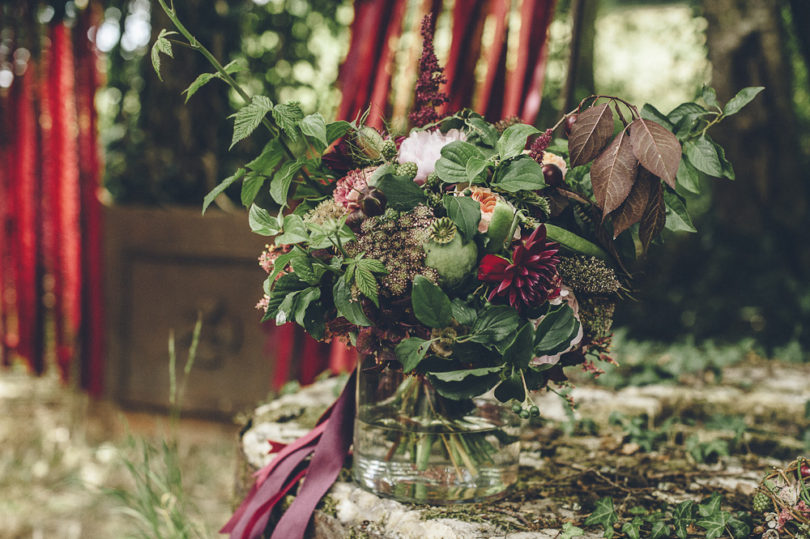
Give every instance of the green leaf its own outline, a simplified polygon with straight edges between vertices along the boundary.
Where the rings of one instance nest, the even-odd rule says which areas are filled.
[[[479,202],[469,197],[448,195],[444,195],[442,201],[448,215],[453,221],[461,232],[465,240],[472,240],[478,231],[478,225],[481,218],[481,211]]]
[[[720,160],[723,173],[723,177],[731,180],[735,180],[735,173],[733,169],[732,165],[727,159],[725,154],[725,150],[718,144],[714,140],[710,141],[713,143],[716,151]]]
[[[249,225],[252,232],[265,236],[273,236],[279,232],[278,222],[275,217],[271,216],[269,212],[255,204],[252,204],[249,210]]]
[[[302,252],[295,247],[292,251],[279,255],[273,263],[273,270],[269,275],[265,282],[272,284],[280,273],[284,270],[292,259],[302,254]]]
[[[388,273],[388,271],[384,264],[380,261],[375,259],[360,258],[356,260],[357,267],[373,273],[386,274]]]
[[[543,173],[541,165],[528,156],[521,156],[498,167],[497,181],[494,185],[501,189],[511,192],[515,192],[523,190],[532,191],[538,190],[546,187]]]
[[[284,151],[280,143],[279,139],[276,138],[267,143],[258,156],[244,166],[249,169],[265,176],[272,176],[276,168],[285,156]]]
[[[584,522],[585,526],[600,525],[604,528],[604,537],[611,538],[614,533],[613,526],[618,520],[614,507],[612,498],[608,497],[603,497],[597,501],[594,511],[587,518]]]
[[[731,515],[727,524],[727,526],[730,530],[734,538],[746,538],[751,536],[752,529],[750,524],[737,516],[749,519],[751,515],[739,510],[735,515]]]
[[[371,326],[372,324],[366,316],[359,301],[356,301],[352,298],[350,289],[346,284],[344,279],[337,278],[333,287],[333,299],[339,315],[342,316],[351,323],[360,326]]]
[[[270,194],[274,201],[282,206],[286,206],[290,186],[295,175],[301,168],[303,164],[299,159],[295,161],[286,162],[278,171],[274,176],[270,185]]]
[[[474,323],[471,335],[470,340],[484,344],[495,344],[504,340],[515,332],[519,326],[520,318],[514,308],[505,305],[493,306],[491,305],[484,308]]]
[[[441,180],[446,183],[458,183],[467,181],[467,163],[469,159],[475,157],[483,160],[484,156],[476,146],[465,141],[454,141],[442,147],[440,159],[436,161],[435,170]]]
[[[358,265],[355,270],[354,281],[361,293],[373,302],[379,308],[378,289],[378,284],[376,279],[371,271]]]
[[[531,135],[539,133],[539,130],[532,126],[525,124],[515,124],[505,129],[496,144],[496,149],[502,160],[511,158],[521,154],[525,148],[527,142],[527,138]]]
[[[690,102],[688,103],[684,103],[679,105],[666,116],[671,124],[676,126],[684,122],[684,124],[693,124],[695,120],[707,114],[707,110],[697,103]]]
[[[673,231],[684,231],[693,233],[697,232],[687,211],[684,200],[676,193],[668,189],[664,189],[663,194],[663,198],[667,209],[666,224],[666,228]]]
[[[755,98],[760,92],[764,90],[764,87],[758,86],[760,87],[746,87],[741,90],[730,100],[726,104],[723,110],[724,116],[729,116],[737,113]]]
[[[477,311],[463,300],[459,298],[456,298],[451,301],[451,310],[453,318],[460,324],[469,326],[473,324],[477,316]]]
[[[500,402],[505,403],[513,399],[522,402],[525,398],[525,389],[523,385],[523,381],[520,369],[513,369],[511,375],[503,381],[495,388],[494,395]]]
[[[487,168],[489,165],[489,161],[478,157],[471,157],[466,164],[466,172],[467,178],[470,183],[483,183],[484,178],[482,174]]]
[[[571,251],[607,260],[609,259],[607,253],[601,248],[595,244],[565,229],[546,223],[545,225],[548,239],[555,241],[565,248]]]
[[[689,161],[686,156],[682,156],[678,171],[676,177],[677,184],[687,191],[695,194],[699,194],[701,190],[700,179],[700,174]]]
[[[409,337],[398,344],[395,349],[395,353],[403,368],[403,372],[408,373],[415,369],[425,356],[430,347],[431,341],[415,337]]]
[[[700,516],[705,517],[709,517],[718,513],[721,509],[722,496],[715,492],[711,496],[708,502],[701,504],[697,507]]]
[[[674,125],[666,115],[650,104],[645,104],[642,108],[641,113],[641,117],[645,119],[654,121],[665,127],[671,131],[674,129]]]
[[[503,350],[503,358],[505,363],[513,365],[521,369],[528,368],[530,361],[534,357],[533,348],[535,333],[532,323],[526,322],[515,335],[513,341]]]
[[[243,168],[238,168],[235,174],[225,179],[207,194],[205,195],[202,210],[202,214],[205,214],[206,210],[215,199],[231,185],[235,182],[241,180],[245,175],[247,171]]]
[[[584,530],[574,525],[570,522],[565,522],[561,530],[561,534],[558,539],[572,539],[584,536]]]
[[[466,369],[455,371],[428,373],[428,379],[439,394],[446,398],[456,400],[469,399],[487,392],[500,380],[499,373],[502,367],[500,366],[472,369]]]
[[[662,520],[658,520],[653,523],[651,533],[651,539],[665,539],[671,537],[672,528],[668,525]]]
[[[643,521],[640,517],[636,516],[630,521],[624,523],[622,527],[621,531],[626,534],[629,539],[639,539],[641,526],[643,525]]]
[[[304,116],[299,104],[296,102],[288,102],[290,103],[276,105],[272,110],[273,118],[276,124],[292,141],[296,141],[298,138],[297,126]]]
[[[324,119],[320,113],[316,113],[307,116],[301,120],[300,126],[303,133],[313,141],[318,142],[317,148],[321,153],[328,146],[326,126]]]
[[[160,53],[163,53],[172,58],[173,58],[172,44],[166,37],[171,35],[175,35],[178,33],[173,31],[167,31],[165,28],[160,31],[158,36],[151,49],[151,59],[153,67],[160,81],[163,81],[160,71]]]
[[[275,238],[275,243],[278,245],[286,245],[296,243],[305,242],[309,240],[309,236],[307,231],[307,227],[300,216],[293,214],[285,216],[283,223],[283,233]]]
[[[251,172],[251,173],[246,176],[243,182],[240,196],[243,207],[249,207],[253,202],[264,183],[266,179],[265,176]]]
[[[419,321],[432,328],[442,328],[448,326],[451,321],[451,304],[447,295],[443,292],[441,288],[425,277],[421,275],[417,275],[413,282],[412,293],[411,297],[414,314]]]
[[[336,140],[341,137],[352,128],[352,124],[345,121],[341,120],[339,121],[333,122],[326,125],[326,138],[327,144],[330,144]]]
[[[217,78],[217,74],[213,73],[201,73],[182,93],[186,93],[185,103],[202,87],[206,84],[212,79]]]
[[[294,274],[290,273],[281,276],[275,283],[271,291],[267,310],[262,321],[272,318],[276,318],[282,304],[287,298],[304,289],[308,288],[308,285],[302,281]],[[291,306],[292,300],[289,300],[285,307]]]
[[[273,109],[273,104],[267,97],[259,95],[253,97],[250,103],[244,106],[234,115],[234,129],[230,150],[238,142],[249,136],[258,126],[267,113]]]
[[[417,206],[425,201],[425,194],[419,186],[409,178],[386,175],[377,180],[376,185],[384,194],[387,200],[387,205],[396,210],[407,211]]]
[[[720,109],[720,106],[714,88],[708,86],[704,86],[702,90],[702,98],[705,103],[709,106],[715,108]]]
[[[557,306],[553,307],[540,322],[535,333],[534,355],[538,356],[547,355],[553,355],[562,352],[568,347],[578,331],[578,323],[571,308],[565,302]]]
[[[723,169],[717,152],[713,143],[706,136],[702,136],[695,140],[689,140],[684,143],[684,152],[692,165],[698,170],[712,177],[719,177],[723,176]]]
[[[672,512],[672,516],[675,527],[676,536],[680,539],[687,539],[688,535],[687,527],[694,522],[695,503],[691,500],[686,500],[676,505]]]
[[[499,134],[496,128],[484,119],[477,116],[466,118],[465,121],[466,125],[470,128],[470,134],[475,134],[486,146],[493,147],[495,146],[499,138]],[[470,138],[468,134],[468,139]]]
[[[308,327],[305,320],[306,318],[307,310],[311,304],[319,299],[321,294],[320,288],[312,286],[302,291],[298,294],[294,303],[294,308],[293,315],[296,323],[305,328]]]
[[[706,539],[716,539],[722,536],[729,521],[731,515],[726,511],[718,511],[697,521],[696,525],[706,530]]]

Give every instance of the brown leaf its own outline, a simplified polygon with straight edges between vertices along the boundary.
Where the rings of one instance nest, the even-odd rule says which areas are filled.
[[[613,114],[607,103],[601,105],[593,106],[578,114],[568,139],[568,146],[571,166],[578,166],[590,162],[605,146],[609,141],[613,133]]]
[[[643,166],[655,175],[663,179],[671,188],[675,190],[676,175],[679,167],[682,151],[681,145],[675,136],[668,130],[659,124],[650,120],[639,118],[632,122],[629,127],[633,152]]]
[[[582,204],[589,205],[592,203],[586,199],[582,196],[575,192],[567,189],[561,188],[556,188],[556,192],[567,198],[573,200]]]
[[[594,196],[597,204],[603,211],[603,216],[605,216],[620,206],[628,196],[636,179],[636,174],[639,162],[634,155],[627,130],[622,130],[605,150],[594,160],[590,173]]]
[[[663,188],[660,181],[653,179],[653,185],[649,200],[639,224],[639,239],[642,245],[643,252],[646,252],[653,239],[659,234],[664,227],[666,219],[666,210],[663,198]]]
[[[650,176],[644,171],[639,174],[627,198],[621,206],[612,214],[613,224],[613,239],[634,224],[640,221],[645,212],[654,184],[651,182],[658,181]]]

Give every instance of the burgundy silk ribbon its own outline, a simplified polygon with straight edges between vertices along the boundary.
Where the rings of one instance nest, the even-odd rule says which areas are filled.
[[[248,495],[220,533],[229,533],[232,539],[251,539],[261,537],[273,509],[301,479],[305,479],[293,502],[274,528],[271,539],[302,539],[316,506],[335,481],[343,465],[352,441],[355,404],[356,371],[351,374],[339,398],[320,418],[317,426],[311,432],[283,448],[276,457],[256,474],[257,479]],[[311,455],[311,459],[308,464],[304,461]]]

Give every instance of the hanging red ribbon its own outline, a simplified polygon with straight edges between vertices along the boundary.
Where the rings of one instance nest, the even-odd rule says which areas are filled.
[[[70,28],[61,22],[51,26],[51,59],[48,71],[48,86],[51,127],[50,145],[47,150],[51,157],[47,180],[54,204],[48,211],[55,212],[55,219],[51,221],[55,252],[54,265],[49,268],[54,278],[57,361],[63,380],[68,377],[70,363],[75,354],[76,336],[81,320],[81,259],[80,194],[78,163],[78,152],[76,134],[77,118],[75,102],[71,97],[75,95],[75,76],[72,44],[70,40]]]

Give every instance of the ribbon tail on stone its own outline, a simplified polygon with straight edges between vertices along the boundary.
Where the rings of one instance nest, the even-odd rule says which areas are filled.
[[[355,408],[356,372],[353,372],[337,401],[324,413],[315,429],[286,447],[266,466],[256,474],[257,479],[246,498],[219,533],[229,533],[232,539],[252,539],[261,537],[273,509],[302,478],[306,478],[295,499],[274,528],[272,539],[302,539],[316,506],[335,481],[342,467],[351,446]],[[309,463],[304,462],[312,454]]]

